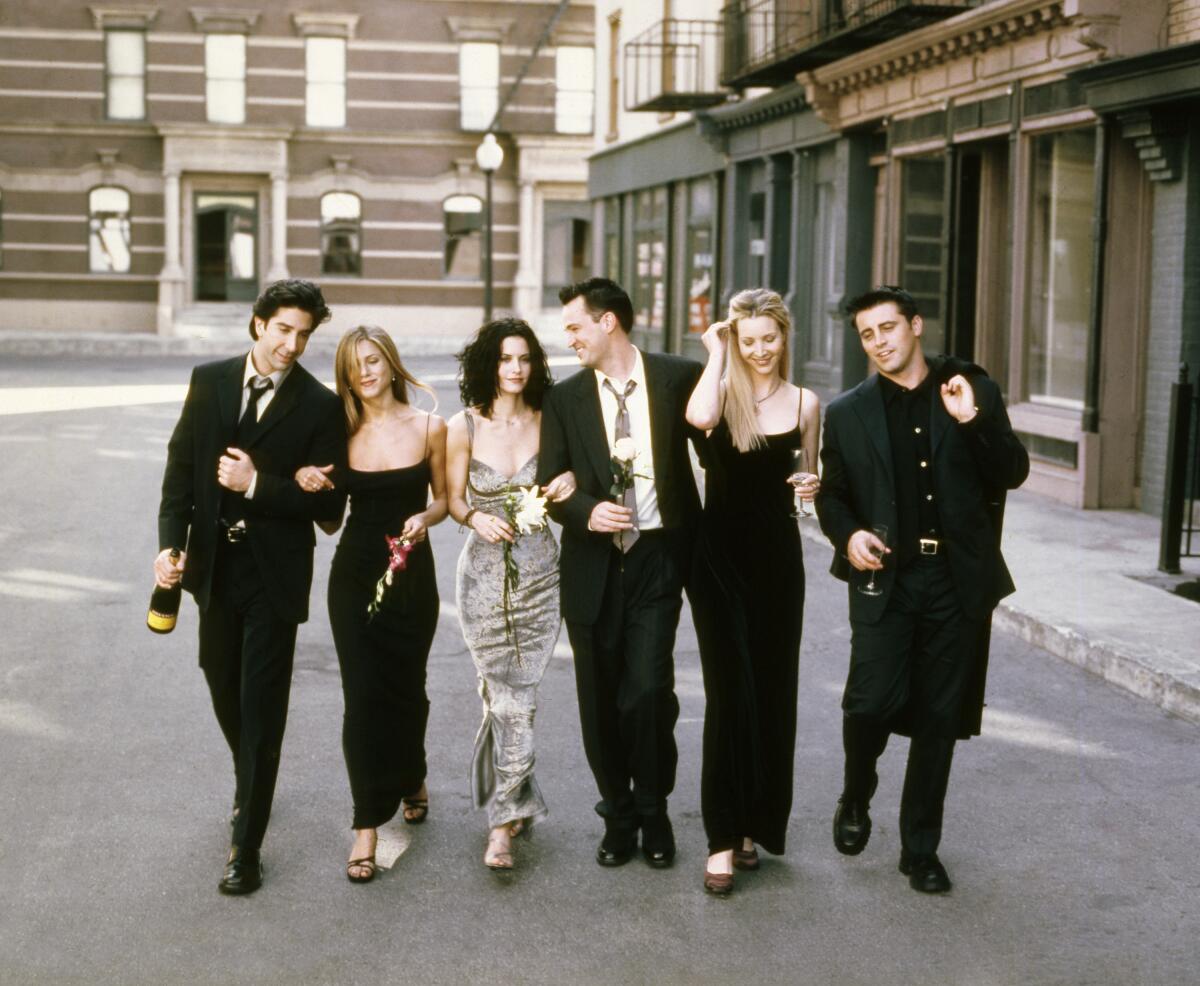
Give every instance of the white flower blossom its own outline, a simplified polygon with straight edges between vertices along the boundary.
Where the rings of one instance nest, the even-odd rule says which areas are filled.
[[[514,522],[520,534],[529,534],[544,527],[546,522],[546,498],[540,495],[537,485],[526,488],[521,488],[514,509]]]
[[[630,463],[635,459],[638,454],[637,447],[631,437],[623,437],[615,441],[612,450],[612,457],[622,462]]]

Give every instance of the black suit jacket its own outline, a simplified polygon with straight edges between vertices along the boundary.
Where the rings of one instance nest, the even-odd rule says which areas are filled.
[[[313,520],[339,520],[344,502],[340,492],[304,493],[294,481],[294,472],[303,465],[346,465],[346,428],[341,400],[298,364],[293,367],[243,445],[258,470],[254,497],[244,501],[249,544],[263,577],[271,603],[282,619],[299,624],[307,619],[315,540]],[[207,609],[211,593],[223,489],[217,482],[217,460],[236,439],[246,355],[195,367],[179,421],[169,442],[158,521],[160,549],[186,545],[187,555],[182,587],[194,596],[201,610]]]
[[[964,699],[960,736],[979,734],[985,688],[991,613],[997,602],[1015,588],[999,547],[1006,490],[1019,487],[1029,472],[1028,454],[1012,430],[999,389],[978,366],[952,357],[933,357],[929,369],[938,385],[961,372],[972,384],[979,413],[968,425],[960,425],[949,415],[936,391],[933,395],[930,428],[934,487],[945,551],[964,613],[982,627],[974,656],[974,672]],[[821,528],[834,546],[833,575],[847,581],[852,571],[845,553],[849,537],[858,530],[885,523],[892,532],[898,530],[895,483],[885,407],[877,375],[872,376],[836,399],[827,408],[823,435],[821,488],[816,505]],[[878,622],[886,608],[895,579],[895,567],[887,566],[875,576],[884,593],[874,597],[850,590],[850,619],[871,623]]]
[[[586,368],[548,390],[543,401],[538,476],[540,485],[568,469],[576,473],[576,492],[563,503],[550,505],[551,516],[563,526],[561,549],[561,606],[564,619],[585,624],[594,622],[601,606],[612,545],[612,535],[588,531],[587,523],[597,502],[608,499],[613,480],[609,442],[605,432],[596,373]],[[672,535],[672,549],[685,551],[701,507],[686,443],[704,436],[685,422],[686,405],[703,369],[699,363],[674,355],[643,353],[649,408],[656,491],[664,529]]]

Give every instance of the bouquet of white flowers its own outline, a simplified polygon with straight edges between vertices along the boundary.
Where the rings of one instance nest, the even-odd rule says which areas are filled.
[[[518,537],[546,529],[547,522],[546,497],[539,495],[539,487],[535,485],[526,488],[520,487],[511,488],[504,499],[503,506],[507,520],[515,530]],[[503,607],[505,619],[506,639],[513,644],[518,665],[522,662],[511,607],[511,593],[518,586],[520,573],[513,555],[514,541],[502,541],[504,564]]]

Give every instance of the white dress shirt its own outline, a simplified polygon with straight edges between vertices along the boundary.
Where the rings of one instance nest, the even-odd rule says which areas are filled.
[[[273,385],[259,398],[256,410],[256,421],[260,420],[283,382],[292,369],[291,364],[283,369],[272,373],[267,376]],[[254,365],[252,352],[247,355],[238,414],[239,423],[247,407],[250,395],[249,383],[254,377],[261,376]],[[244,495],[246,499],[252,499],[256,487],[257,471],[256,470]]]
[[[636,527],[640,530],[653,530],[662,528],[662,520],[658,509],[648,395],[642,351],[635,348],[635,361],[629,379],[636,383],[635,389],[625,401],[629,416],[630,436],[639,452],[633,463],[635,493],[637,506]],[[610,378],[597,369],[595,370],[605,431],[611,451],[615,443],[615,428],[618,409],[617,398],[603,385],[608,379],[619,395],[624,392],[627,381]]]

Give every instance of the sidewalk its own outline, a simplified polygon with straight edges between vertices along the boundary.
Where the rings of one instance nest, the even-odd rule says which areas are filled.
[[[993,620],[994,629],[1015,635],[1183,718],[1200,723],[1200,604],[1179,596],[1160,586],[1200,578],[1200,558],[1183,559],[1183,577],[1170,578],[1157,572],[1159,520],[1132,510],[1079,511],[1038,495],[1017,490],[1008,496],[1003,539],[1003,552],[1018,590],[1000,603]],[[805,525],[805,535],[825,542],[814,522]]]
[[[1173,580],[1157,572],[1159,519],[1131,510],[1084,512],[1037,495],[1018,491],[1008,498],[1003,549],[1018,591],[1003,601],[994,615],[994,628],[1017,636],[1183,718],[1200,724],[1200,604],[1176,595],[1161,586],[1200,578],[1200,558],[1183,559],[1184,576]],[[0,333],[0,358],[18,356],[132,357],[137,356],[219,356],[229,354],[227,341],[160,337],[144,334]],[[444,336],[414,335],[397,338],[405,357],[449,355],[462,343]],[[309,355],[331,355],[337,337],[315,335]],[[826,544],[814,520],[803,523],[804,535]],[[565,353],[560,337],[543,339],[552,357]]]

